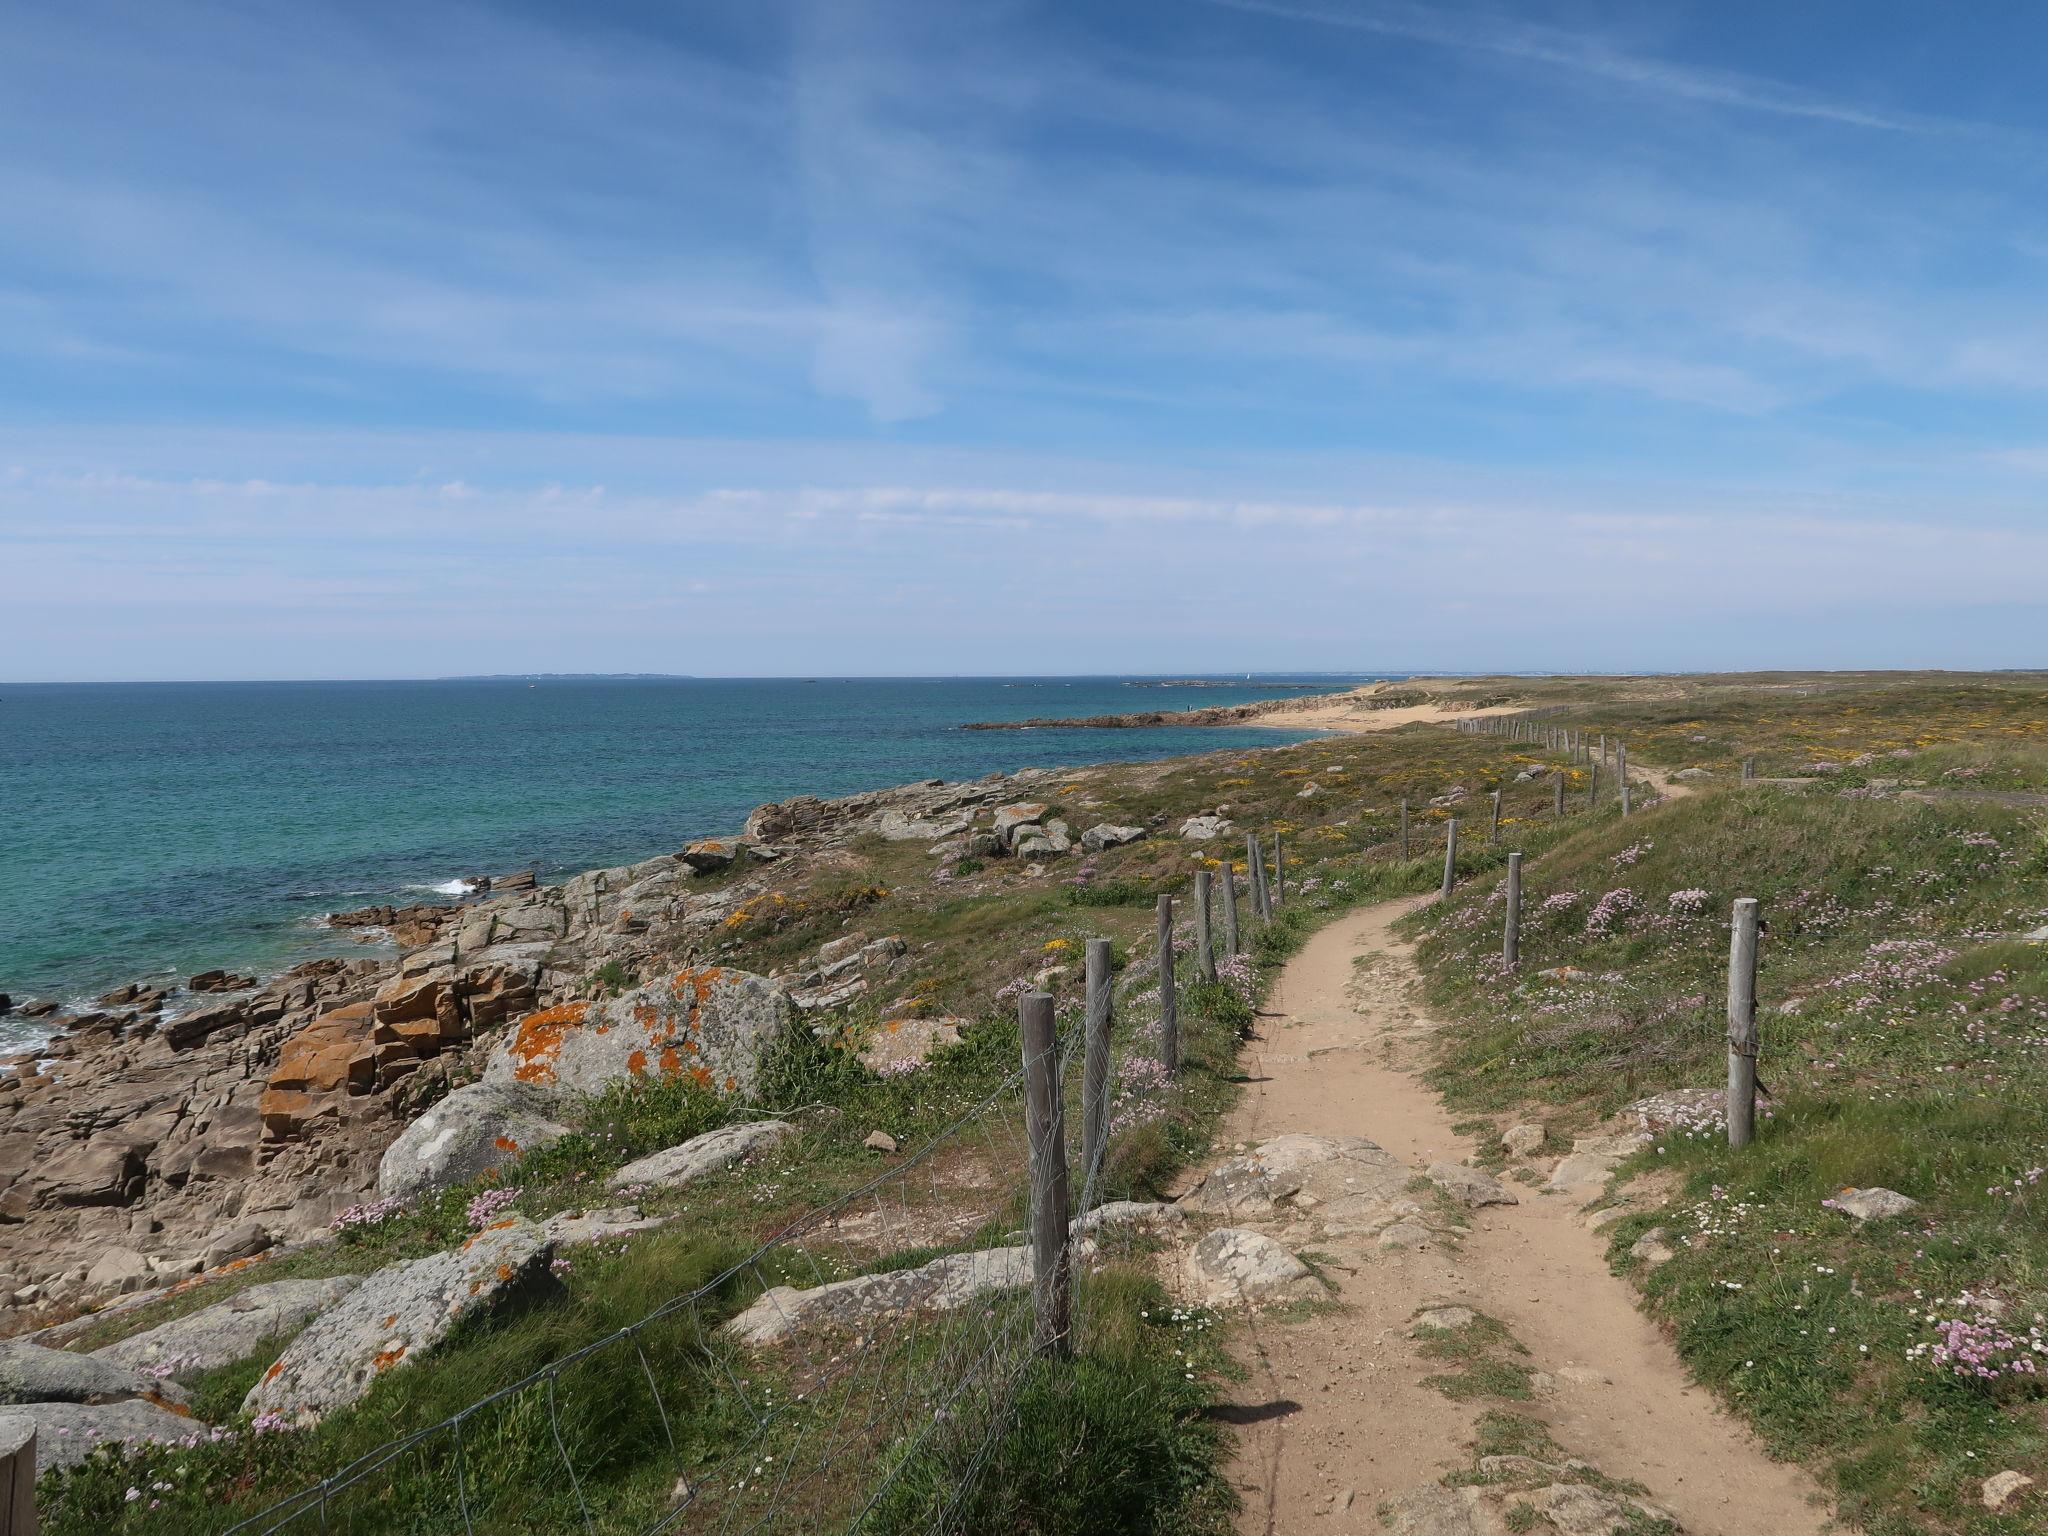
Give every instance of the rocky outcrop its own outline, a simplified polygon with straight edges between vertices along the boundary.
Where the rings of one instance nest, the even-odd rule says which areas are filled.
[[[15,1404],[44,1402],[101,1403],[130,1399],[182,1403],[186,1396],[178,1387],[139,1375],[136,1370],[111,1360],[55,1349],[19,1340],[0,1341],[0,1403]]]
[[[685,970],[607,1002],[567,1004],[527,1016],[491,1054],[483,1076],[486,1085],[527,1088],[559,1102],[602,1091],[613,1083],[637,1078],[690,1077],[709,1090],[743,1095],[752,1092],[761,1060],[791,1022],[793,1011],[787,991],[768,978],[735,969],[714,966]]]
[[[181,1370],[210,1370],[249,1357],[264,1341],[292,1332],[351,1293],[362,1282],[358,1276],[339,1276],[327,1278],[287,1279],[249,1287],[216,1304],[156,1326],[94,1351],[91,1357],[129,1369],[170,1364]]]
[[[858,1058],[869,1069],[885,1076],[916,1070],[926,1064],[935,1052],[960,1042],[970,1021],[962,1018],[909,1018],[884,1019],[860,1043]]]
[[[1089,828],[1081,834],[1080,840],[1083,848],[1090,852],[1099,852],[1106,849],[1125,845],[1142,839],[1148,834],[1144,827],[1117,825],[1103,823]]]
[[[1518,1198],[1501,1181],[1484,1171],[1448,1161],[1438,1161],[1427,1167],[1426,1176],[1431,1184],[1457,1203],[1474,1209],[1495,1205],[1519,1205]]]
[[[10,1405],[0,1412],[29,1417],[37,1425],[36,1458],[38,1474],[84,1462],[101,1444],[134,1445],[148,1443],[174,1444],[193,1435],[200,1427],[191,1419],[145,1400],[136,1399],[93,1405],[63,1402],[34,1402]]]
[[[513,1216],[477,1234],[459,1248],[388,1267],[370,1276],[347,1297],[318,1316],[290,1345],[245,1397],[243,1407],[250,1414],[277,1412],[292,1422],[306,1424],[361,1398],[387,1371],[412,1368],[462,1320],[505,1302],[528,1288],[548,1284],[553,1246],[535,1223]]]
[[[1309,1268],[1272,1238],[1246,1229],[1220,1228],[1205,1234],[1186,1256],[1185,1273],[1197,1299],[1202,1305],[1215,1306],[1285,1301],[1313,1294],[1321,1288]]]
[[[676,1187],[737,1164],[797,1134],[797,1127],[785,1121],[750,1121],[725,1126],[620,1166],[606,1177],[607,1186],[617,1189],[635,1186]]]
[[[1187,818],[1179,827],[1179,837],[1189,841],[1208,841],[1230,835],[1234,830],[1233,824],[1220,815],[1206,814]]]
[[[993,1291],[1022,1288],[1030,1283],[1031,1267],[1027,1249],[1014,1247],[945,1256],[918,1268],[858,1277],[802,1290],[784,1286],[773,1287],[727,1324],[725,1330],[747,1344],[758,1347],[779,1343],[800,1331],[823,1325],[861,1326],[883,1317],[914,1311],[953,1311]]]
[[[1410,1175],[1399,1159],[1365,1138],[1330,1138],[1288,1133],[1274,1138],[1213,1168],[1179,1203],[1186,1210],[1234,1217],[1270,1213],[1283,1206],[1315,1214],[1319,1220],[1341,1219],[1400,1198]]]
[[[377,1169],[377,1190],[381,1196],[402,1198],[506,1168],[527,1153],[568,1136],[571,1127],[555,1117],[554,1098],[520,1084],[484,1083],[460,1087],[412,1121],[383,1152]]]

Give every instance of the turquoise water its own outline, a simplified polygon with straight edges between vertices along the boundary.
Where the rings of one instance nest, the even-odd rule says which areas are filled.
[[[516,680],[267,684],[15,685],[0,689],[0,993],[79,998],[131,979],[220,966],[264,972],[348,942],[310,922],[329,910],[418,899],[457,877],[533,867],[546,879],[673,850],[690,837],[736,830],[753,805],[802,793],[832,796],[929,777],[968,778],[999,769],[1137,759],[1295,738],[1257,729],[961,732],[964,721],[1190,707],[1280,696],[1273,682],[1197,690],[1132,689],[1121,680]]]

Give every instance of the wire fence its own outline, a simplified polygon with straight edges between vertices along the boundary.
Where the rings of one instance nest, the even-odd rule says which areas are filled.
[[[451,1416],[386,1439],[329,1476],[228,1526],[230,1533],[581,1530],[589,1533],[952,1532],[1007,1427],[1019,1385],[1038,1360],[1064,1353],[1088,1318],[1090,1262],[1118,1239],[1092,1222],[1108,1132],[1106,1067],[1113,1009],[1106,942],[1081,1006],[1055,1021],[1051,996],[1031,992],[1019,1000],[1024,1059],[978,1102],[884,1171],[780,1228],[740,1261],[636,1318],[477,1397]],[[1171,1036],[1172,986],[1135,990],[1162,969],[1151,963],[1126,972],[1127,1034],[1146,1050]],[[1100,1133],[1076,1140],[1071,1201],[1067,1104],[1085,1100]]]

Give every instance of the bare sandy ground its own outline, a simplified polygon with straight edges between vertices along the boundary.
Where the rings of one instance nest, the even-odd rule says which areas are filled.
[[[1452,1304],[1473,1307],[1504,1322],[1545,1375],[1534,1402],[1512,1405],[1541,1417],[1568,1455],[1585,1458],[1609,1476],[1637,1480],[1695,1536],[1808,1536],[1828,1528],[1821,1491],[1802,1470],[1769,1459],[1748,1433],[1687,1377],[1675,1353],[1604,1261],[1605,1238],[1587,1229],[1578,1199],[1510,1181],[1521,1203],[1476,1211],[1462,1240],[1391,1253],[1364,1239],[1328,1239],[1317,1244],[1343,1309],[1297,1321],[1252,1313],[1239,1355],[1249,1374],[1222,1415],[1242,1427],[1233,1476],[1245,1502],[1239,1529],[1247,1533],[1378,1532],[1377,1504],[1469,1463],[1474,1424],[1484,1404],[1459,1404],[1420,1382],[1439,1367],[1419,1357],[1409,1326],[1419,1309]],[[1369,1137],[1420,1171],[1435,1159],[1465,1160],[1473,1150],[1439,1100],[1415,1075],[1436,1024],[1413,1001],[1410,949],[1389,926],[1413,901],[1370,907],[1324,929],[1288,967],[1244,1061],[1250,1084],[1222,1141],[1254,1144],[1282,1132]]]
[[[1370,701],[1388,685],[1376,684],[1330,696],[1309,707],[1272,711],[1252,716],[1239,723],[1253,726],[1292,729],[1318,729],[1349,733],[1367,733],[1389,730],[1415,722],[1441,723],[1512,711],[1515,706],[1482,709],[1450,708],[1434,703],[1394,708],[1371,708]]]

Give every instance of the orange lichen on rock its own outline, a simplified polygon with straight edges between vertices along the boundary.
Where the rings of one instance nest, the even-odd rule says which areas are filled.
[[[516,1153],[520,1150],[519,1144],[515,1139],[501,1134],[494,1138],[494,1145],[498,1150]]]
[[[628,1055],[626,1063],[628,1070],[637,1076],[645,1072],[648,1058],[646,1050],[637,1048]]]
[[[663,1047],[658,1060],[660,1070],[663,1075],[672,1077],[678,1074],[681,1068],[679,1055],[673,1047]]]
[[[273,1380],[281,1373],[284,1367],[284,1363],[281,1359],[269,1366],[264,1375],[264,1380],[268,1381]]]
[[[700,1065],[691,1069],[689,1075],[699,1086],[708,1088],[711,1084],[712,1075],[708,1068]]]
[[[380,1372],[389,1368],[404,1357],[407,1349],[403,1344],[392,1349],[378,1352],[373,1358],[373,1368]]]
[[[523,1083],[546,1083],[554,1080],[554,1064],[567,1031],[581,1026],[588,1014],[589,1004],[583,1000],[559,1005],[527,1016],[517,1027],[507,1049],[516,1062],[514,1077]]]

